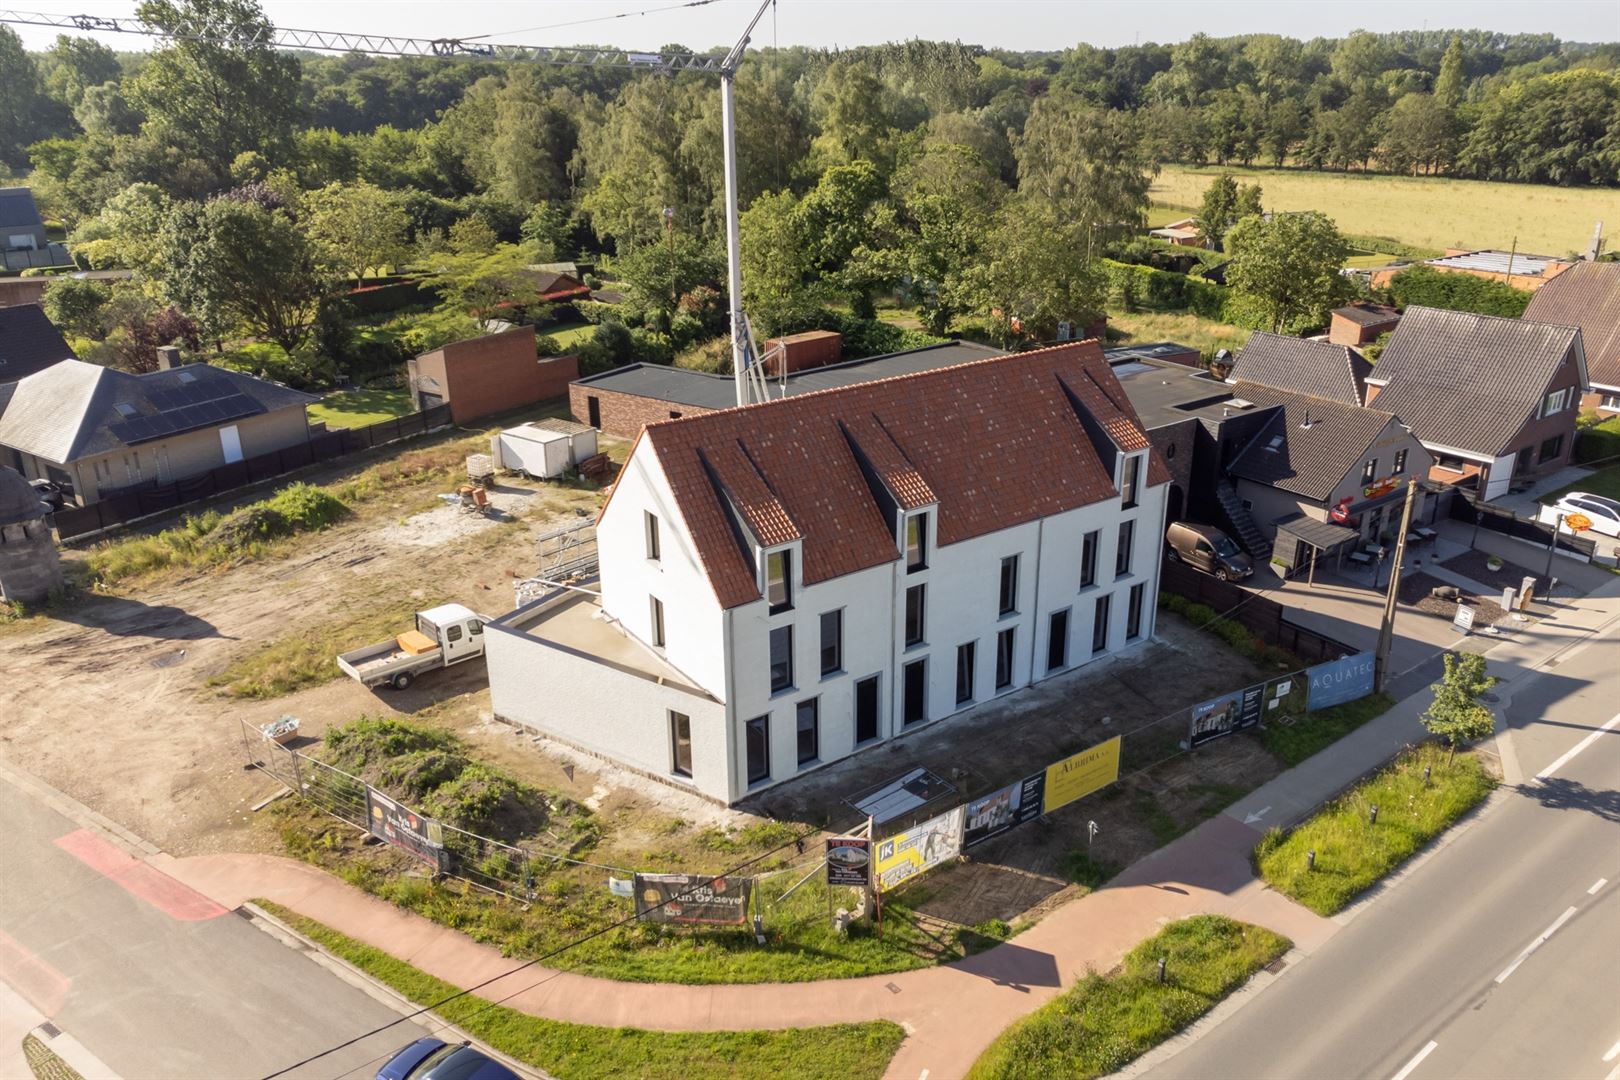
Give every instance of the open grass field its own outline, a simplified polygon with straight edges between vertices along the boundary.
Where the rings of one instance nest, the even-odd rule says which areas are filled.
[[[1425,744],[1400,755],[1392,764],[1331,803],[1286,835],[1274,829],[1257,846],[1255,856],[1261,877],[1274,888],[1326,917],[1335,914],[1487,797],[1495,785],[1475,755],[1461,752],[1452,759],[1440,745]],[[1371,820],[1373,806],[1379,810],[1377,821]],[[1316,852],[1313,866],[1307,853]]]
[[[327,395],[306,410],[311,422],[325,422],[329,428],[361,428],[413,412],[409,391],[402,389],[366,389],[368,390],[342,391]]]
[[[1113,1073],[1186,1026],[1290,948],[1291,942],[1269,930],[1215,915],[1200,915],[1173,923],[1132,949],[1119,969],[1105,976],[1092,971],[1075,987],[1018,1022],[995,1041],[968,1072],[968,1080],[1019,1080],[1038,1077],[1093,1078]],[[1166,962],[1166,981],[1157,980],[1157,962],[1162,956]]]
[[[1232,172],[1240,181],[1261,183],[1266,210],[1318,210],[1333,218],[1342,232],[1363,238],[1389,237],[1406,244],[1427,247],[1510,248],[1516,237],[1519,251],[1547,255],[1561,255],[1587,248],[1596,221],[1620,222],[1620,192],[1612,189],[1568,188],[1465,180],[1289,170],[1166,166],[1153,185],[1149,198],[1166,207],[1197,208],[1211,179],[1220,172]]]
[[[438,1005],[435,1012],[500,1052],[568,1080],[619,1080],[624,1077],[683,1079],[701,1076],[723,1076],[748,1080],[776,1080],[781,1077],[839,1080],[878,1080],[905,1036],[899,1025],[884,1021],[795,1030],[726,1032],[660,1032],[628,1028],[603,1028],[541,1019],[472,995],[447,1000],[459,989],[391,956],[271,902],[260,899],[257,904],[326,949],[420,1005]]]
[[[1237,350],[1247,343],[1252,331],[1247,329],[1183,313],[1145,312],[1110,312],[1108,316],[1110,329],[1121,333],[1120,344],[1145,344],[1171,340],[1195,348],[1208,355],[1221,348]]]

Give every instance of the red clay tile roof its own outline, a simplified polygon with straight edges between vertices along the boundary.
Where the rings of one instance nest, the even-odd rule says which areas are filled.
[[[886,520],[857,458],[855,447],[901,505],[909,508],[938,502],[937,542],[946,545],[1117,496],[1109,466],[1105,468],[1075,409],[1076,400],[1123,450],[1147,450],[1147,439],[1096,342],[1087,341],[648,425],[641,436],[655,451],[717,598],[728,609],[760,598],[755,569],[738,535],[744,528],[766,547],[802,538],[803,580],[815,583],[898,559],[897,522]],[[1168,470],[1150,453],[1149,485],[1168,483]]]

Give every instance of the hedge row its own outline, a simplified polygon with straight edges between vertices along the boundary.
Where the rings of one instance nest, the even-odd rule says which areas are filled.
[[[1253,330],[1272,330],[1270,318],[1264,306],[1257,298],[1197,277],[1151,267],[1104,259],[1099,261],[1107,277],[1111,299],[1126,311],[1141,309],[1146,310],[1190,313],[1203,318]],[[1283,327],[1283,334],[1297,334],[1318,328],[1323,320],[1306,316],[1294,320]]]
[[[1395,303],[1402,308],[1415,304],[1422,306],[1513,318],[1522,317],[1530,298],[1530,292],[1513,287],[1501,282],[1468,274],[1435,270],[1425,266],[1416,266],[1398,273],[1391,279],[1388,290]]]

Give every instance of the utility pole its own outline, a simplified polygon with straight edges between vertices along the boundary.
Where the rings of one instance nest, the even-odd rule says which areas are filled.
[[[1388,674],[1389,659],[1393,638],[1393,629],[1407,535],[1410,526],[1412,510],[1417,489],[1416,477],[1409,479],[1397,540],[1390,581],[1387,586],[1385,605],[1375,657],[1375,692],[1381,693],[1385,690]]]

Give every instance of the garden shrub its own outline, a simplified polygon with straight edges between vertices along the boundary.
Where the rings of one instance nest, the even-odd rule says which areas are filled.
[[[1513,318],[1522,317],[1531,294],[1501,282],[1464,273],[1447,272],[1420,265],[1400,272],[1391,279],[1388,291],[1394,302],[1402,308],[1415,304],[1424,306]]]

